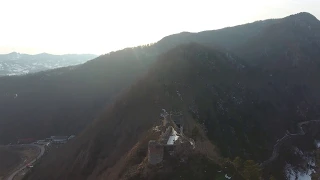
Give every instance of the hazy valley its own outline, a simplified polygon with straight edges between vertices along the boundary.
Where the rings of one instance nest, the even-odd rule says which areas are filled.
[[[21,75],[29,73],[33,73],[46,70],[63,67],[76,65],[81,64],[96,57],[96,55],[71,55],[73,54],[67,55],[53,55],[44,53],[35,55],[22,54],[14,52],[9,54],[0,54],[0,76],[4,76]]]

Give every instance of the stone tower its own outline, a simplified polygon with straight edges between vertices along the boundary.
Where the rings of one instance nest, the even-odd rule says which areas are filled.
[[[159,163],[163,160],[164,148],[163,146],[154,140],[150,140],[148,144],[148,160],[149,164],[150,164],[154,165]]]

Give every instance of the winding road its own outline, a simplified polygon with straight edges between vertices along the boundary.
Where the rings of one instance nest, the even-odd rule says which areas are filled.
[[[11,174],[7,179],[8,180],[13,180],[16,175],[21,171],[26,168],[27,164],[33,164],[35,162],[44,154],[45,150],[44,146],[42,146],[34,144],[27,144],[25,145],[20,145],[22,146],[26,146],[35,147],[39,148],[40,151],[37,157],[25,165],[21,167]]]
[[[262,163],[262,164],[259,166],[264,167],[275,160],[276,160],[279,155],[279,150],[281,146],[282,145],[286,142],[284,141],[290,140],[292,137],[297,136],[301,136],[305,135],[305,133],[302,127],[304,125],[306,125],[312,122],[320,122],[320,120],[311,120],[307,121],[301,122],[297,124],[299,131],[298,133],[294,134],[289,133],[289,131],[280,139],[278,139],[276,144],[274,145],[272,154],[270,158]]]

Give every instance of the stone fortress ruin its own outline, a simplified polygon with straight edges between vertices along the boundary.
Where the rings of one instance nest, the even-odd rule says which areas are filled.
[[[188,147],[194,149],[195,147],[195,141],[190,138],[185,137],[183,133],[183,114],[180,112],[173,112],[167,113],[166,109],[162,109],[162,113],[160,115],[162,122],[161,126],[159,129],[161,130],[161,134],[158,140],[150,140],[148,144],[148,163],[154,165],[155,165],[161,162],[165,159],[165,154],[168,154],[172,156],[174,155],[175,151],[178,147]]]

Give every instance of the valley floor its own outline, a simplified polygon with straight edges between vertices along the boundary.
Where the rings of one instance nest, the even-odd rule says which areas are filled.
[[[2,148],[6,149],[8,153],[16,155],[14,156],[9,157],[6,161],[0,161],[0,167],[6,167],[1,169],[0,169],[2,173],[0,177],[0,180],[5,180],[10,179],[8,180],[16,179],[15,176],[30,163],[31,163],[37,159],[42,152],[42,149],[40,148],[36,145],[13,145],[11,146],[3,146]]]

